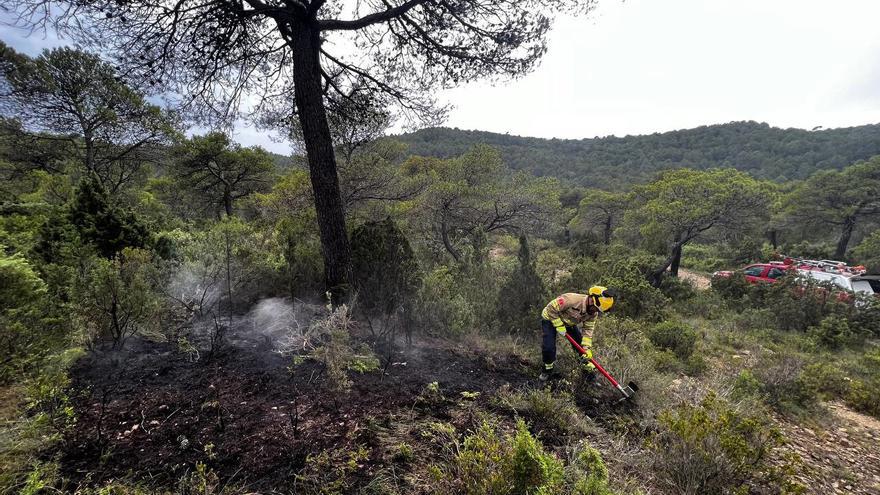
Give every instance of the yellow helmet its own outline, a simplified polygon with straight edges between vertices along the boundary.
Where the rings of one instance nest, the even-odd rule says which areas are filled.
[[[613,289],[597,285],[590,288],[588,293],[594,305],[603,313],[609,311],[613,306],[616,294]]]

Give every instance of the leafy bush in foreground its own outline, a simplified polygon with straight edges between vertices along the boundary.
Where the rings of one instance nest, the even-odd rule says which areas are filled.
[[[745,484],[761,474],[767,467],[767,455],[783,442],[781,434],[757,418],[745,415],[737,411],[728,403],[711,392],[697,405],[682,405],[670,410],[663,411],[659,416],[659,430],[650,443],[655,453],[654,460],[655,469],[672,491],[683,494],[715,494],[733,492],[745,488]]]
[[[453,449],[454,455],[445,464],[431,466],[431,472],[437,482],[433,488],[433,493],[458,493],[478,495],[549,495],[559,493],[572,493],[586,495],[604,495],[612,493],[607,486],[607,471],[597,451],[587,448],[578,453],[567,470],[563,462],[551,453],[546,452],[541,443],[530,434],[523,420],[518,420],[514,433],[502,436],[496,427],[484,421],[478,429],[466,437],[460,446]]]
[[[44,318],[47,286],[24,257],[19,254],[8,256],[3,254],[4,246],[0,244],[0,348],[4,349],[5,356],[0,363],[0,382],[6,382],[14,378],[15,373],[25,368],[49,350],[40,348],[48,347],[45,338]]]

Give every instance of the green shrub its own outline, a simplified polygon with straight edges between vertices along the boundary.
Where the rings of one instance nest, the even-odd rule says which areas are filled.
[[[563,464],[553,455],[544,451],[543,447],[528,431],[524,422],[519,421],[513,441],[511,459],[508,468],[513,486],[512,493],[535,494],[545,494],[550,495],[556,493],[562,482]]]
[[[27,410],[33,417],[34,421],[47,429],[45,435],[58,439],[76,422],[76,414],[69,395],[68,396],[70,381],[68,370],[84,354],[81,349],[76,348],[66,350],[56,355],[49,357],[46,364],[31,379],[26,382],[27,390]]]
[[[653,326],[647,333],[649,339],[657,348],[672,351],[680,360],[686,360],[690,358],[695,349],[698,337],[697,332],[690,326],[682,322],[672,321],[666,321]]]
[[[758,477],[769,467],[768,454],[782,443],[782,435],[761,418],[745,415],[733,409],[730,404],[713,394],[709,394],[697,405],[682,405],[674,409],[662,411],[659,417],[659,430],[652,439],[650,444],[655,453],[654,466],[657,472],[673,492],[684,494],[717,494],[745,490],[748,482]]]
[[[742,300],[749,293],[750,285],[742,272],[736,271],[726,277],[716,276],[712,278],[711,285],[713,291],[717,293],[723,298],[734,302]]]
[[[857,379],[851,381],[850,386],[845,398],[846,403],[855,410],[878,417],[880,417],[880,396],[878,396],[877,391],[880,386],[880,379],[876,379],[865,382]]]
[[[9,316],[28,307],[46,294],[47,290],[46,286],[26,259],[18,253],[10,256],[5,254],[5,247],[0,244],[0,315]]]
[[[573,236],[570,244],[569,249],[575,256],[589,258],[595,258],[600,255],[604,246],[602,240],[599,236],[592,232],[584,232]]]
[[[430,333],[441,335],[459,336],[473,331],[477,323],[477,314],[471,300],[460,290],[460,286],[451,269],[447,267],[440,267],[428,273],[423,278],[416,307],[416,316],[418,327]]]
[[[0,384],[14,380],[19,372],[29,368],[43,356],[52,350],[49,340],[54,334],[47,310],[47,286],[24,257],[19,254],[8,256],[4,254],[4,246],[0,244],[0,348],[4,349],[4,357],[0,362]]]
[[[686,302],[693,298],[697,295],[697,291],[691,283],[681,278],[677,277],[667,276],[662,279],[659,288],[663,294],[674,302]]]
[[[646,277],[657,263],[657,257],[630,249],[624,246],[613,245],[596,260],[580,258],[573,268],[571,274],[556,285],[556,291],[561,292],[577,291],[584,292],[592,285],[596,284],[614,288],[618,294],[613,311],[618,316],[650,319],[656,321],[663,319],[670,301],[660,289],[651,286]]]
[[[125,210],[114,203],[96,176],[91,175],[82,179],[77,188],[74,199],[69,206],[68,221],[75,227],[83,241],[94,246],[100,255],[106,258],[111,258],[125,248],[141,248],[147,245],[149,240],[149,233],[146,228],[133,212]]]
[[[762,383],[761,383],[751,370],[746,369],[739,372],[733,384],[733,393],[735,397],[741,398],[753,396],[756,397],[760,395]]]
[[[658,370],[670,373],[674,373],[682,371],[682,362],[671,350],[665,349],[663,350],[658,350],[651,354],[654,366]]]
[[[876,348],[860,357],[858,364],[858,367],[870,376],[880,378],[880,349]]]
[[[669,298],[664,295],[660,289],[651,286],[645,278],[639,274],[629,273],[621,276],[604,276],[598,280],[600,284],[614,288],[618,295],[615,301],[613,312],[623,317],[639,318],[652,321],[660,321],[666,316],[669,303]]]
[[[875,230],[873,233],[863,239],[858,246],[853,249],[851,255],[856,261],[866,266],[870,273],[880,273],[880,230]]]
[[[514,435],[500,435],[495,427],[484,421],[478,429],[466,437],[447,465],[437,465],[431,470],[439,483],[434,485],[434,493],[460,493],[477,495],[490,494],[494,495],[521,494],[549,495],[562,491],[564,464],[552,454],[546,452],[540,442],[531,435],[523,421],[518,420]]]
[[[723,298],[716,292],[711,290],[696,290],[694,296],[688,299],[680,301],[673,300],[673,304],[677,313],[686,317],[700,317],[708,319],[718,319],[729,315],[725,306]]]
[[[816,408],[818,391],[809,380],[803,378],[804,362],[802,358],[786,352],[781,352],[762,358],[758,363],[753,372],[760,384],[760,391],[762,399],[770,406],[782,412],[797,413]]]
[[[297,218],[284,218],[276,224],[275,230],[283,261],[278,274],[286,281],[287,291],[292,298],[304,294],[312,294],[323,287],[323,263],[319,238],[317,234],[314,218],[307,221]]]
[[[22,385],[3,387],[0,405],[0,493],[47,493],[64,491],[58,489],[61,479],[58,475],[58,466],[53,452],[58,452],[62,441],[76,423],[76,416],[69,393],[70,379],[67,371],[83,354],[82,349],[71,349],[46,356],[39,362],[40,366],[34,368]]]
[[[850,307],[847,316],[851,327],[857,329],[860,335],[867,336],[880,337],[880,299],[872,296],[865,296],[858,298],[854,305]]]
[[[806,387],[815,391],[825,400],[844,397],[850,388],[850,382],[843,371],[833,364],[825,362],[817,362],[804,367],[801,379]]]
[[[880,349],[875,349],[860,357],[850,370],[860,377],[853,379],[849,382],[849,387],[845,395],[845,403],[857,410],[880,418],[880,396],[876,393],[880,385]]]
[[[766,308],[745,308],[739,313],[732,315],[732,321],[736,331],[742,332],[755,331],[763,331],[769,328],[775,328],[776,324],[776,319],[772,311]]]
[[[599,452],[595,449],[585,444],[575,456],[574,467],[576,467],[572,493],[578,495],[612,495],[613,493],[608,486],[609,473]]]
[[[434,408],[442,404],[446,401],[438,382],[434,381],[427,384],[422,390],[417,398],[417,404],[424,404],[430,408]]]
[[[400,443],[397,447],[397,449],[392,458],[393,461],[400,464],[406,464],[412,462],[414,459],[414,454],[413,450],[411,446],[405,443]]]
[[[111,342],[114,348],[121,348],[129,337],[154,330],[157,326],[160,307],[159,290],[157,286],[156,266],[153,261],[151,253],[142,249],[125,248],[111,259],[93,258],[77,281],[77,290],[73,305],[74,314],[88,346],[95,346]]]
[[[824,317],[818,325],[809,327],[807,331],[809,337],[816,346],[827,349],[836,350],[846,345],[855,343],[857,339],[857,335],[854,329],[850,327],[848,320],[841,316],[832,314]]]
[[[751,307],[766,307],[775,317],[776,327],[785,330],[806,331],[809,327],[818,325],[824,317],[835,312],[840,311],[842,304],[837,301],[835,297],[828,295],[833,287],[788,275],[771,284],[761,284],[753,286],[749,294]]]
[[[711,272],[719,270],[730,265],[730,261],[724,257],[718,247],[712,245],[687,243],[682,250],[682,254],[681,265],[685,267],[706,272]]]

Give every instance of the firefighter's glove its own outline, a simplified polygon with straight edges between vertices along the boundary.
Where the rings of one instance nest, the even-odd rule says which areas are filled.
[[[595,365],[591,362],[592,356],[592,351],[589,349],[585,349],[585,353],[581,357],[581,367],[586,371],[592,371],[596,369]]]
[[[582,342],[584,352],[581,356],[581,365],[584,370],[591,371],[595,370],[595,365],[591,362],[593,355],[591,347],[591,343],[592,343],[590,338],[585,338]]]
[[[566,335],[566,328],[562,320],[560,319],[556,319],[551,321],[551,322],[555,328],[558,334],[563,337]]]

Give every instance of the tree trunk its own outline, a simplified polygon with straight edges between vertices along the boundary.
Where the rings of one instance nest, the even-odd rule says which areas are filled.
[[[611,244],[610,243],[612,231],[612,218],[609,214],[604,222],[603,237],[604,243],[606,246]]]
[[[347,293],[351,269],[351,253],[345,225],[344,207],[341,196],[332,139],[322,94],[319,54],[320,43],[319,32],[305,21],[295,21],[292,27],[295,46],[293,50],[295,100],[307,155],[324,260],[324,280],[334,304],[342,301]]]
[[[845,255],[855,224],[855,217],[847,217],[844,222],[844,225],[838,241],[834,256],[838,260],[842,260]]]
[[[677,242],[672,254],[673,256],[672,261],[670,267],[670,272],[673,277],[678,277],[679,268],[681,260],[682,252],[682,248],[681,244],[678,243]]]
[[[95,155],[94,144],[94,139],[91,131],[85,131],[83,136],[85,147],[84,165],[87,171],[97,173],[94,168]],[[99,177],[99,180],[103,183],[103,178]]]
[[[443,241],[444,246],[457,263],[460,261],[460,255],[457,251],[453,246],[449,237],[447,225],[445,219],[441,221],[441,226],[440,224],[442,243]]]
[[[231,217],[232,213],[232,196],[230,190],[224,190],[223,201],[225,212],[227,217]]]
[[[681,236],[677,234],[674,239],[670,254],[664,261],[664,262],[648,275],[648,282],[654,287],[659,287],[666,270],[674,263],[676,263],[675,272],[673,273],[677,276],[678,269],[677,264],[680,263],[680,257],[684,242],[681,240]]]
[[[777,249],[778,245],[777,247],[778,241],[777,242],[778,231],[775,229],[773,229],[768,232],[768,236],[772,246],[774,250]]]

